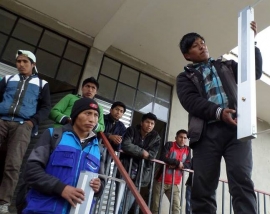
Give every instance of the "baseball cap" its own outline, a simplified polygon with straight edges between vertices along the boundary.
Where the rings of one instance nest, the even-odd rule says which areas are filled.
[[[36,57],[31,51],[23,50],[18,50],[16,56],[16,60],[18,56],[23,55],[29,58],[30,59],[35,63],[36,63]],[[36,66],[35,65],[35,70],[37,74],[38,72]]]

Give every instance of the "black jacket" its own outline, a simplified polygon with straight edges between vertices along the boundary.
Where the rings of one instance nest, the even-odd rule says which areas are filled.
[[[137,162],[139,167],[137,175],[135,179],[135,185],[138,185],[139,180],[139,176],[141,168],[141,164],[142,160],[143,150],[146,150],[149,154],[149,158],[147,159],[151,160],[155,158],[159,150],[160,144],[160,139],[161,139],[158,133],[154,130],[147,135],[145,137],[143,142],[142,142],[140,130],[141,130],[141,126],[139,125],[135,127],[130,127],[127,129],[122,142],[122,149],[125,153],[126,154],[121,154],[120,158],[123,165],[127,171],[128,173],[130,162],[130,160],[133,156],[133,162]],[[143,167],[143,174],[141,182],[141,187],[147,186],[150,181],[151,177],[152,168],[152,164],[149,160],[145,160]]]
[[[114,135],[118,135],[123,137],[126,131],[126,128],[124,124],[120,121],[116,121],[112,118],[110,114],[106,114],[108,115],[104,115],[104,120],[105,128],[104,133],[106,136],[108,138],[110,134]],[[121,144],[117,145],[110,141],[111,144],[114,150],[117,151],[121,148]]]
[[[192,144],[200,139],[204,127],[207,121],[216,120],[216,114],[218,107],[220,106],[216,104],[207,100],[207,97],[204,85],[203,77],[198,70],[197,70],[191,65],[187,65],[184,72],[180,73],[177,78],[177,94],[182,105],[189,114],[188,134],[190,139],[190,145],[192,148]],[[237,110],[237,70],[238,66],[236,62],[232,60],[226,61],[216,60],[212,62],[217,71],[219,77],[222,83],[225,92],[228,98],[229,108]],[[255,57],[256,75],[256,79],[260,78],[262,74],[262,59],[260,51],[258,48],[255,48]]]

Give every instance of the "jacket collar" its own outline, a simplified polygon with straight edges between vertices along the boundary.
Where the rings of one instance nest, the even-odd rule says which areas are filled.
[[[65,132],[70,132],[72,133],[80,140],[77,134],[75,133],[71,124],[67,124],[62,127],[64,133]],[[89,135],[83,140],[91,141],[90,140],[97,137],[95,133],[92,131],[90,133],[89,131]]]
[[[194,63],[188,64],[188,65],[184,67],[185,71],[186,71],[190,72],[193,68],[194,69],[198,70],[201,66],[206,65],[211,65],[211,63],[215,61],[211,56],[210,58],[209,58],[207,63],[203,62],[199,63]]]

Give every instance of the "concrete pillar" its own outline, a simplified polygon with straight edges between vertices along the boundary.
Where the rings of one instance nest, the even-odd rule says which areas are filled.
[[[104,53],[104,52],[97,49],[93,47],[92,47],[88,56],[85,67],[82,77],[80,81],[80,85],[81,87],[81,85],[84,79],[88,78],[92,76],[95,78],[97,78],[101,65]],[[80,92],[80,87],[79,88],[78,93]]]

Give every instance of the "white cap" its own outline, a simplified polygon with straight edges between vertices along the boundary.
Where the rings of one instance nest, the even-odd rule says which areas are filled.
[[[29,58],[30,59],[35,63],[36,63],[36,57],[32,52],[25,50],[18,50],[16,56],[16,60],[19,55],[23,55]],[[38,73],[36,66],[35,67],[36,73]]]

